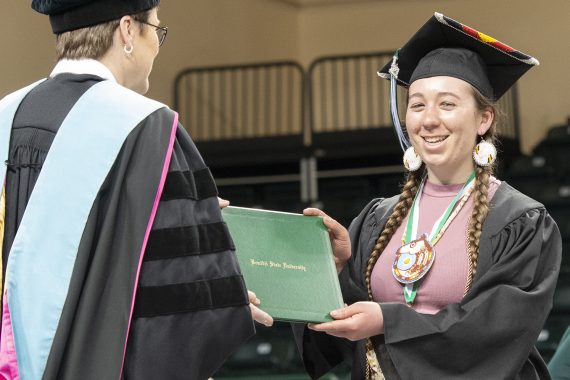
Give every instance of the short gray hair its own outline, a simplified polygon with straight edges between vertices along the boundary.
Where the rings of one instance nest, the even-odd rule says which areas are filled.
[[[108,22],[62,33],[56,36],[56,57],[58,61],[62,59],[99,59],[109,50],[112,44],[114,31],[119,27],[120,20],[113,20]],[[150,14],[150,9],[130,16],[136,21],[143,22],[148,22]],[[145,32],[141,25],[140,27],[141,33]]]

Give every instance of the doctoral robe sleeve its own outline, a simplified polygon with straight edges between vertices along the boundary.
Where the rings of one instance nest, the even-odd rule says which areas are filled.
[[[403,304],[381,303],[385,326],[385,344],[390,357],[402,378],[409,379],[431,378],[436,379],[458,379],[462,378],[479,379],[512,379],[517,378],[534,345],[552,305],[552,299],[558,274],[561,255],[561,240],[556,224],[542,206],[527,211],[507,224],[498,232],[481,241],[481,251],[477,275],[471,289],[460,303],[450,304],[435,315],[421,314]]]
[[[146,250],[139,283],[125,366],[125,379],[207,379],[222,365],[223,361],[254,333],[247,295],[235,253],[234,245],[221,214],[217,196],[217,188],[209,170],[185,129],[179,124],[168,173]]]

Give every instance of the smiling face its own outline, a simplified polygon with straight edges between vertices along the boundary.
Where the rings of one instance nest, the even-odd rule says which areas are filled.
[[[464,81],[453,77],[439,76],[416,80],[410,85],[406,118],[406,127],[413,146],[426,165],[430,182],[440,184],[463,183],[474,168],[472,153],[477,141],[477,136],[482,135],[491,127],[494,114],[492,109],[479,110],[471,85]]]

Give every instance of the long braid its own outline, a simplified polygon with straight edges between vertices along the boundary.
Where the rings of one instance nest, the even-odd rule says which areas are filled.
[[[370,280],[372,271],[380,255],[391,239],[393,235],[398,228],[405,217],[413,202],[413,200],[418,190],[424,170],[421,169],[414,172],[408,172],[407,180],[403,187],[399,200],[391,214],[383,230],[377,240],[368,261],[365,275],[369,299],[372,300],[371,280]]]
[[[479,253],[480,239],[483,223],[488,213],[489,209],[488,191],[490,178],[492,174],[492,167],[476,167],[476,178],[475,187],[473,191],[473,209],[468,228],[468,252],[470,263],[470,269],[468,276],[465,292],[469,290],[477,270],[477,261]]]
[[[369,299],[373,301],[371,286],[371,273],[379,257],[391,239],[395,232],[401,224],[412,204],[419,187],[424,168],[413,172],[409,172],[398,201],[387,222],[383,230],[377,239],[374,247],[368,261],[365,275]],[[375,370],[380,372],[380,376],[374,378],[384,378],[378,363],[371,340],[367,339],[365,344],[367,353],[366,356],[366,379],[372,379],[371,357],[376,363]]]
[[[476,166],[476,180],[473,192],[473,210],[468,224],[467,241],[467,252],[469,260],[469,270],[465,290],[465,294],[469,291],[476,273],[480,244],[480,239],[482,231],[482,226],[489,211],[489,200],[488,193],[490,178],[493,174],[495,164],[489,166],[483,167]],[[496,127],[500,119],[504,117],[503,112],[491,100],[484,97],[478,90],[473,87],[474,96],[479,110],[492,109],[494,117],[492,125],[482,137],[493,144],[496,144]]]

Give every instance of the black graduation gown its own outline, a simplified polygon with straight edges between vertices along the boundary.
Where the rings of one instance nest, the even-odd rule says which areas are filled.
[[[173,121],[173,112],[165,107],[157,110],[137,125],[127,138],[93,205],[81,239],[68,294],[42,379],[119,379],[122,367],[124,379],[206,379],[220,367],[223,361],[254,333],[245,287],[234,252],[233,243],[220,214],[215,183],[194,144],[182,126],[178,125],[173,153],[164,189],[150,235],[138,284],[135,308],[125,355],[125,342],[140,250],[159,181]],[[24,99],[15,117],[12,131],[6,185],[6,215],[3,264],[5,269],[9,251],[31,193],[57,130],[76,101],[101,78],[90,75],[60,74],[39,85]],[[73,172],[68,179],[73,182]]]
[[[477,272],[470,290],[461,302],[448,305],[435,315],[421,314],[401,303],[381,303],[385,325],[385,333],[372,339],[386,379],[550,379],[547,368],[534,345],[551,308],[561,260],[561,238],[556,224],[542,205],[519,192],[503,181],[491,201],[491,208],[482,230]],[[353,255],[340,276],[344,299],[348,304],[367,299],[364,271],[373,246],[399,197],[372,201],[352,223],[349,229]],[[312,331],[297,325],[293,329],[306,369],[313,378],[317,378],[345,360],[352,365],[352,379],[364,379],[364,341],[352,342]]]

